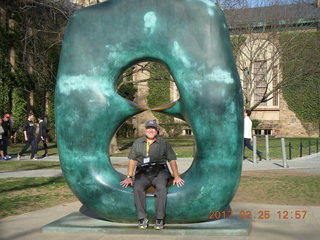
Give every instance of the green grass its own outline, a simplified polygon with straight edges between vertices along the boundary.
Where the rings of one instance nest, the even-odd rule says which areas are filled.
[[[195,142],[195,141],[193,137],[186,137],[182,138],[169,138],[168,140],[171,145],[176,153],[177,155],[177,157],[193,157],[195,153],[195,147],[196,149]]]
[[[320,205],[320,175],[282,175],[280,174],[268,176],[262,172],[258,173],[253,173],[258,176],[242,176],[241,179],[239,191],[235,200],[240,201],[244,199],[249,202],[269,203],[273,204],[304,205]]]
[[[21,214],[27,212],[36,210],[68,202],[76,201],[76,199],[71,191],[68,187],[63,177],[53,178],[42,178],[12,178],[0,179],[0,218],[3,218],[9,216]]]
[[[320,139],[318,138],[285,138],[286,150],[286,155],[288,160],[289,158],[289,143],[291,143],[292,147],[292,156],[291,154],[292,159],[300,157],[300,151],[299,147],[301,142],[303,146],[303,156],[308,155],[308,147],[309,141],[311,144],[311,153],[315,153],[316,151],[316,142],[318,139],[319,145],[320,148]],[[281,146],[281,138],[269,138],[269,157],[272,159],[282,159]],[[265,149],[265,139],[266,138],[262,137],[261,138],[257,138],[257,149],[258,149],[264,153],[266,152]],[[247,156],[251,156],[251,151],[247,149],[246,150],[246,154]]]
[[[27,170],[46,169],[60,169],[60,162],[56,161],[52,162],[47,161],[43,161],[39,160],[40,161],[28,160],[24,160],[22,161],[1,161],[0,164],[0,170],[13,171],[20,170]]]

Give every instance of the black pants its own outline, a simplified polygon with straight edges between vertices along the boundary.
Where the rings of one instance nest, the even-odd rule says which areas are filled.
[[[43,143],[44,151],[45,151],[44,155],[47,155],[48,151],[48,147],[46,142],[46,138],[45,137],[43,141],[41,138],[41,136],[37,136],[37,141],[36,139],[37,146],[37,150],[38,148],[39,142],[42,141]]]
[[[28,140],[22,150],[19,154],[22,155],[24,154],[31,144],[31,155],[30,157],[31,159],[34,158],[35,155],[37,150],[37,145],[35,137],[33,136],[29,137],[28,135]]]
[[[148,175],[140,173],[135,176],[134,187],[134,199],[137,212],[138,219],[147,218],[146,207],[146,191],[148,187],[152,185],[156,188],[155,195],[155,205],[156,219],[164,219],[165,216],[167,195],[167,184],[171,176],[169,170],[161,169],[157,175]]]
[[[251,144],[251,139],[247,138],[244,138],[244,153],[245,151],[245,147],[246,147],[252,151],[253,151],[253,148]],[[258,156],[261,156],[262,155],[262,151],[261,153],[258,149],[256,152]]]
[[[2,138],[3,142],[3,146],[4,156],[7,156],[8,155],[7,150],[9,142],[9,140],[8,136],[3,136],[3,140]]]

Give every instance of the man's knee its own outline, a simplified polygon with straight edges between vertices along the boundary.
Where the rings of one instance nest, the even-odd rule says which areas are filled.
[[[140,182],[135,182],[133,186],[134,190],[134,192],[145,192],[146,191],[146,187],[145,184],[139,183]]]
[[[165,193],[167,192],[167,184],[165,183],[160,183],[162,184],[158,184],[154,187],[156,188],[156,192]]]

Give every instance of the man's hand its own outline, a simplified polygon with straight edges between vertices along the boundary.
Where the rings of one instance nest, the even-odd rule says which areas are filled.
[[[28,137],[25,137],[25,141],[27,142],[28,141]]]
[[[180,176],[176,177],[175,177],[173,181],[173,185],[176,185],[178,187],[182,187],[184,185],[184,181],[181,177],[180,179]]]
[[[130,185],[133,186],[133,182],[132,178],[126,178],[126,179],[120,182],[120,184],[121,186],[126,188]]]
[[[135,166],[137,161],[135,160],[129,159],[128,167],[128,171],[127,176],[132,176],[135,174],[133,174]],[[130,185],[131,186],[133,186],[133,179],[131,177],[127,177],[126,179],[120,182],[120,184],[121,186],[126,188]]]

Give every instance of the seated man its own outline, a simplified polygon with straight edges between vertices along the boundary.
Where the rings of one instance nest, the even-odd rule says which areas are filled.
[[[146,211],[146,191],[148,187],[152,185],[156,188],[155,195],[155,202],[156,222],[154,226],[155,229],[162,229],[164,224],[167,190],[166,186],[169,180],[171,175],[166,163],[168,160],[174,177],[173,184],[181,187],[184,183],[183,179],[180,178],[176,161],[176,156],[170,144],[164,139],[158,136],[157,135],[159,128],[155,120],[150,120],[146,122],[145,131],[146,136],[139,138],[134,142],[130,153],[128,156],[129,160],[128,169],[128,174],[126,179],[120,182],[123,187],[127,187],[130,185],[134,187],[134,199],[138,217],[138,227],[145,230],[148,226],[148,221]],[[133,173],[136,163],[137,165],[135,176],[133,182]]]

